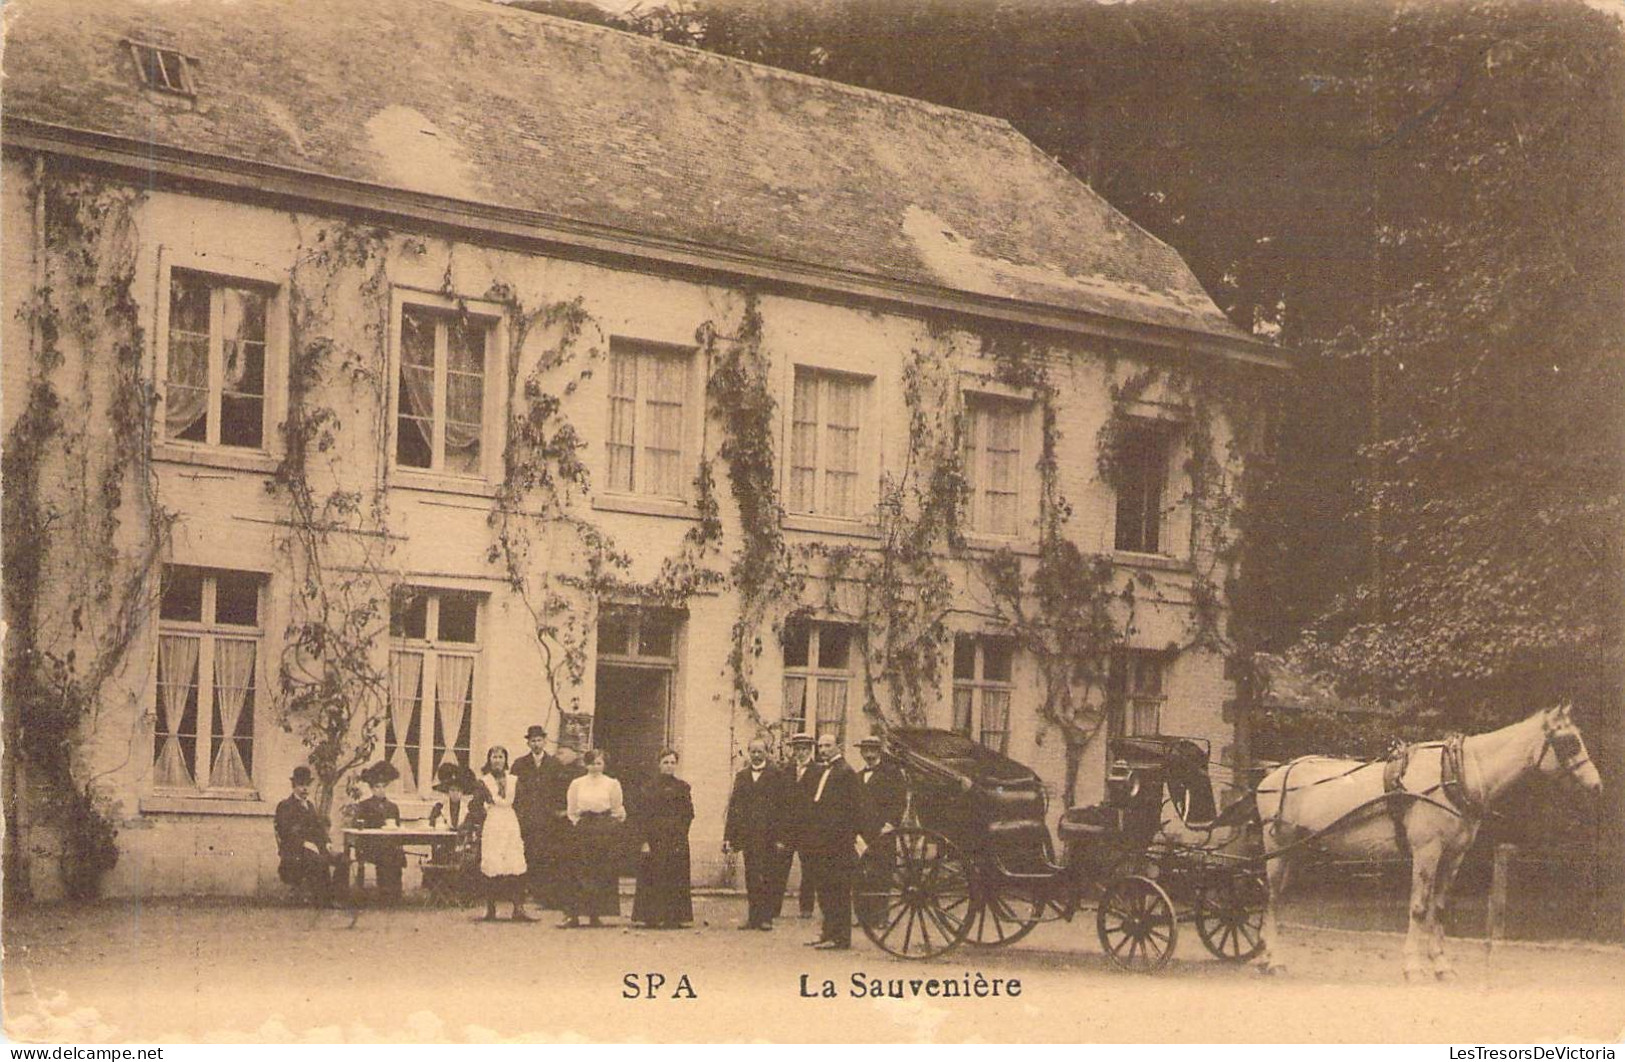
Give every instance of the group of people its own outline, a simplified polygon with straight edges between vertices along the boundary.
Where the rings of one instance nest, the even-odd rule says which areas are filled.
[[[430,822],[476,842],[485,902],[483,921],[496,921],[498,902],[507,901],[513,922],[534,922],[525,905],[562,912],[561,927],[598,926],[620,914],[618,881],[627,828],[634,831],[641,850],[631,921],[652,928],[677,928],[693,922],[688,832],[695,814],[690,786],[677,776],[679,755],[663,749],[653,781],[639,789],[630,822],[622,782],[606,774],[605,753],[593,748],[580,757],[567,743],[549,754],[543,726],[526,730],[527,753],[512,761],[505,746],[491,746],[478,775],[454,761],[441,764],[434,788],[441,798],[430,811]],[[812,946],[828,949],[850,948],[858,838],[870,844],[900,824],[907,808],[907,785],[897,768],[882,762],[880,738],[869,737],[858,743],[865,765],[856,771],[846,763],[835,735],[799,733],[790,739],[791,761],[774,764],[765,737],[748,743],[748,762],[734,779],[727,810],[723,850],[743,855],[748,905],[742,929],[770,930],[783,910],[791,866],[801,861],[800,913],[810,918],[816,903],[823,925]],[[310,802],[311,771],[302,765],[292,773],[292,795],[277,806],[275,821],[283,881],[308,890],[316,900],[336,898],[347,877],[345,859],[328,851],[328,826]],[[353,822],[362,829],[400,824],[400,810],[385,793],[399,772],[381,762],[361,773],[372,794],[354,807]],[[380,897],[390,903],[401,896],[403,847],[364,837],[356,847],[357,860],[374,864]]]
[[[871,844],[901,823],[907,804],[906,782],[897,768],[882,761],[880,738],[871,736],[858,743],[865,765],[858,771],[847,764],[835,735],[799,733],[791,739],[792,761],[783,767],[772,764],[766,739],[752,740],[747,749],[748,763],[735,777],[729,801],[723,849],[743,854],[748,902],[746,919],[739,929],[769,930],[782,913],[791,864],[799,858],[801,873],[800,914],[811,916],[815,899],[822,920],[820,934],[807,944],[820,949],[850,949],[858,837]]]
[[[651,928],[675,928],[693,922],[688,831],[694,815],[690,786],[676,775],[679,757],[673,749],[662,750],[653,782],[639,790],[631,825],[620,780],[605,774],[606,754],[594,748],[579,756],[567,743],[548,753],[546,729],[538,725],[526,730],[527,753],[513,761],[502,744],[490,748],[478,775],[454,761],[440,765],[434,788],[441,798],[430,811],[430,821],[474,842],[485,901],[484,921],[496,921],[499,901],[510,902],[513,922],[534,922],[525,905],[562,912],[561,928],[595,926],[620,915],[618,881],[626,829],[636,830],[640,851],[632,920]],[[340,896],[348,873],[343,856],[328,852],[327,825],[310,801],[311,771],[302,765],[291,776],[293,793],[277,807],[275,821],[282,879],[322,903]],[[399,774],[391,765],[379,762],[361,773],[373,795],[355,805],[351,821],[362,830],[400,823],[400,811],[384,792]],[[401,846],[365,836],[356,846],[356,859],[374,865],[380,899],[387,903],[399,900],[405,856]]]

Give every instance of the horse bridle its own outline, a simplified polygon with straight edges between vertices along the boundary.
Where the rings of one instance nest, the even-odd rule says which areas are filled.
[[[1548,751],[1552,753],[1558,765],[1569,779],[1576,779],[1579,770],[1592,762],[1581,737],[1573,730],[1572,724],[1560,729],[1547,724],[1542,726],[1544,731],[1544,744],[1534,767],[1539,770]]]

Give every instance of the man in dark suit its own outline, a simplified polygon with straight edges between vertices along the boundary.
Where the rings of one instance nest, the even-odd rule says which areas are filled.
[[[759,737],[748,744],[748,764],[736,775],[728,803],[723,852],[739,851],[743,854],[748,901],[747,919],[740,929],[772,930],[774,917],[782,902],[783,877],[778,871],[783,858],[783,821],[789,796],[787,777],[769,761],[767,742]]]
[[[804,846],[813,791],[822,775],[822,768],[815,760],[815,738],[811,733],[801,732],[788,739],[793,759],[787,769],[782,822],[782,846],[778,866],[778,884],[774,894],[778,898],[773,913],[781,914],[792,861],[799,857],[801,873],[798,901],[800,917],[811,918],[814,910],[818,867]]]
[[[903,774],[894,764],[882,762],[882,738],[870,735],[857,743],[865,765],[856,772],[864,795],[866,812],[865,835],[867,843],[873,844],[880,835],[901,825],[907,802],[907,786]]]
[[[329,852],[328,823],[316,811],[310,799],[310,790],[315,777],[310,769],[302,765],[295,768],[290,779],[292,793],[275,807],[274,826],[279,854],[279,876],[283,882],[307,893],[312,903],[322,904],[336,902],[347,876],[344,856]]]
[[[814,790],[808,821],[807,846],[817,867],[817,899],[822,918],[822,932],[817,939],[807,943],[815,948],[845,950],[851,947],[853,881],[856,864],[856,839],[863,826],[863,795],[855,773],[844,761],[840,747],[834,735],[826,733],[817,738],[817,750],[824,770]]]
[[[562,910],[566,903],[570,871],[566,849],[567,840],[566,799],[569,781],[564,767],[557,758],[546,752],[547,731],[541,725],[531,725],[525,734],[529,752],[514,761],[510,770],[515,779],[514,804],[525,852],[528,888],[533,902],[541,909]]]

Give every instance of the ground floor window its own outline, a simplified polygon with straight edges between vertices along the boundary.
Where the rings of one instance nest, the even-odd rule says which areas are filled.
[[[956,637],[954,646],[953,729],[1002,754],[1007,754],[1010,728],[1010,707],[1012,698],[1014,644],[1009,638],[962,635]]]
[[[167,564],[162,571],[152,763],[156,787],[252,793],[255,757],[255,720],[261,685],[263,575],[254,573]]]
[[[787,624],[784,634],[784,670],[783,725],[786,735],[805,731],[819,736],[829,732],[844,746],[848,702],[853,679],[854,628],[845,624],[822,622],[798,621]]]
[[[404,790],[429,794],[439,765],[450,760],[469,767],[474,719],[481,709],[477,678],[484,595],[473,592],[412,587],[396,593],[391,606],[390,711],[384,727],[382,757],[399,769]]]
[[[1111,736],[1155,736],[1161,732],[1160,713],[1164,701],[1165,674],[1168,658],[1166,653],[1143,650],[1121,650],[1113,655],[1108,678],[1108,716]]]

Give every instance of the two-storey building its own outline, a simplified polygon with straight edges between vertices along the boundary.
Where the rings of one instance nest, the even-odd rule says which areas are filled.
[[[633,792],[669,744],[695,790],[695,879],[728,877],[719,842],[729,783],[750,737],[806,729],[857,739],[903,721],[957,728],[1040,769],[1059,798],[1097,799],[1110,732],[1201,735],[1229,757],[1223,599],[1249,394],[1281,363],[1222,316],[1175,251],[1130,222],[1002,121],[472,0],[130,0],[31,0],[7,7],[3,178],[9,864],[49,895],[76,789],[118,830],[111,893],[276,890],[269,816],[293,766],[309,760],[330,776],[352,758],[393,760],[406,815],[422,815],[439,763],[481,764],[494,743],[518,752],[530,723],[593,741]]]

